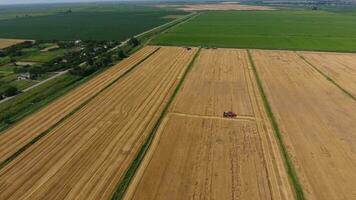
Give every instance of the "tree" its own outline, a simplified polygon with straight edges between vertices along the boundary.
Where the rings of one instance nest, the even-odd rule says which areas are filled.
[[[93,59],[90,57],[87,58],[87,62],[89,65],[93,65],[94,63]]]
[[[134,47],[140,45],[140,43],[138,39],[134,37],[133,37],[129,40],[129,44]]]
[[[126,58],[127,57],[126,53],[122,50],[119,50],[118,55],[118,57],[122,59],[122,58]]]
[[[17,94],[19,92],[17,88],[13,86],[9,86],[5,89],[4,94],[4,96],[9,97],[13,96]]]
[[[44,73],[43,69],[39,67],[32,67],[28,69],[29,74],[30,72],[31,78],[31,79],[35,79],[36,78],[43,73]]]
[[[28,70],[23,67],[17,67],[13,69],[14,73],[18,74],[22,73],[26,73],[27,71]]]

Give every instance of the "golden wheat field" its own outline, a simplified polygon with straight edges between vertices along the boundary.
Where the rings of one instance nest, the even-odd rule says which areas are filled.
[[[114,192],[117,184],[120,180],[152,129],[163,108],[173,91],[178,81],[196,52],[196,49],[188,50],[184,48],[174,47],[163,47],[127,75],[116,82],[93,99],[86,105],[58,125],[39,141],[33,145],[7,165],[0,170],[0,199],[108,199]]]
[[[289,153],[291,156],[304,192],[307,199],[339,199],[347,200],[356,198],[356,111],[356,102],[329,81],[321,74],[294,52],[284,51],[275,51],[253,50],[252,55],[262,82],[273,111],[280,126],[283,137]],[[341,66],[335,66],[336,70]],[[330,66],[334,66],[331,61]],[[311,59],[308,54],[307,58]]]
[[[246,50],[230,50],[226,49],[208,50],[203,49],[199,56],[161,127],[151,148],[126,194],[125,199],[279,199],[294,199],[293,192],[290,186],[274,136],[271,131],[258,95],[256,93],[255,83],[252,77]],[[237,117],[233,119],[222,118],[223,112],[229,110],[236,111]]]
[[[12,39],[0,39],[0,49],[6,48],[11,46],[17,44],[24,42],[26,40]]]
[[[116,191],[121,191],[125,200],[235,199],[267,200],[288,200],[301,199],[297,187],[300,183],[305,199],[318,200],[345,200],[356,199],[356,103],[356,54],[345,53],[205,48],[146,46],[131,56],[84,83],[8,129],[0,133],[0,199],[12,200],[53,199],[111,199]],[[233,111],[234,117],[223,116],[225,111]],[[118,188],[118,184],[128,182],[127,188]],[[293,182],[294,172],[298,182]],[[137,159],[143,154],[143,160]]]
[[[115,66],[111,68],[82,85],[35,113],[16,124],[9,129],[0,133],[0,163],[4,161],[14,154],[37,137],[55,125],[85,102],[99,93],[99,92],[119,78],[143,59],[155,51],[159,47],[145,47],[145,48],[136,53],[129,58],[124,60]]]
[[[298,54],[303,56],[308,62],[319,70],[324,74],[332,79],[344,89],[356,98],[356,54],[346,53],[335,53],[313,52],[302,52]]]

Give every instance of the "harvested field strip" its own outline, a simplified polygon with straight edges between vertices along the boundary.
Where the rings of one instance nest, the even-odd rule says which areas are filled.
[[[299,56],[303,59],[316,70],[324,76],[347,95],[356,101],[356,54],[344,53],[346,54],[336,53],[332,53],[310,52],[298,52]]]
[[[127,197],[124,199],[193,199],[197,197],[204,199],[272,199],[269,189],[267,176],[264,164],[261,158],[263,154],[259,140],[257,128],[255,122],[237,121],[229,121],[217,119],[189,118],[182,116],[170,115],[168,121],[160,134],[160,141],[147,167],[139,184],[131,198]]]
[[[267,97],[265,92],[260,78],[257,72],[256,67],[252,58],[250,51],[248,51],[248,55],[250,60],[253,71],[257,84],[259,90],[262,97],[263,103],[271,123],[275,133],[278,140],[278,143],[282,153],[288,172],[290,178],[293,184],[293,186],[295,190],[296,196],[298,200],[303,200],[304,198],[304,194],[301,185],[299,181],[291,159],[284,144],[282,135],[276,119],[273,113]]]
[[[25,40],[13,39],[0,39],[0,49],[6,48],[20,43],[25,42]]]
[[[268,145],[276,143],[271,132],[265,117],[261,112],[264,108],[256,107],[261,105],[254,87],[255,83],[251,76],[247,53],[243,50],[220,49],[214,50],[207,50],[203,49],[171,107],[170,112],[162,122],[152,143],[133,180],[125,194],[124,199],[192,199],[196,198],[209,199],[294,199],[294,195],[287,176],[279,151]],[[236,119],[228,119],[222,118],[222,111],[233,110],[239,115]],[[217,88],[226,89],[220,92]],[[190,95],[189,99],[184,95]]]
[[[145,47],[145,48],[136,53],[129,58],[124,60],[117,65],[109,69],[62,97],[30,116],[26,118],[0,134],[0,162],[2,166],[12,159],[30,145],[44,135],[51,129],[82,106],[97,95],[108,86],[116,81],[136,66],[155,52],[159,47]]]
[[[184,117],[195,118],[212,119],[225,120],[229,121],[233,120],[238,121],[244,120],[249,121],[254,121],[257,120],[253,117],[249,116],[243,116],[239,115],[233,118],[226,118],[215,116],[208,116],[200,115],[194,114],[196,115],[191,114],[179,113],[173,112],[169,114],[171,115],[184,116]]]
[[[295,52],[281,51],[272,51],[252,50],[251,54],[262,85],[269,102],[271,109],[275,116],[276,123],[278,123],[283,140],[294,165],[306,199],[355,199],[356,171],[356,123],[356,113],[351,111],[356,110],[356,105],[355,101],[347,96],[321,74],[302,59]]]
[[[142,63],[130,73],[105,90],[77,112],[56,127],[49,133],[6,166],[0,170],[0,193],[3,199],[53,199],[57,198],[64,199],[106,199],[110,198],[115,189],[116,185],[121,179],[142,146],[160,115],[178,83],[178,77],[182,76],[188,64],[193,57],[196,49],[188,51],[184,48],[174,48],[164,47]]]
[[[184,73],[180,76],[179,77],[179,82],[168,102],[165,106],[160,116],[148,137],[146,141],[142,146],[135,159],[132,163],[130,167],[128,169],[123,179],[118,185],[116,190],[111,199],[113,200],[122,199],[124,194],[132,179],[134,175],[139,167],[147,152],[150,147],[153,140],[161,124],[165,118],[166,115],[170,106],[181,87],[187,75],[193,66],[197,57],[200,53],[200,49],[198,49],[194,56],[191,60],[187,68]]]
[[[180,94],[172,107],[172,111],[179,113],[196,114],[208,116],[222,116],[223,111],[231,110],[235,111],[238,115],[248,116],[252,116],[254,115],[246,80],[247,75],[241,66],[248,65],[248,61],[245,57],[244,51],[228,50],[203,50],[200,55],[196,65],[202,67],[193,67],[186,84],[184,84],[180,93]]]

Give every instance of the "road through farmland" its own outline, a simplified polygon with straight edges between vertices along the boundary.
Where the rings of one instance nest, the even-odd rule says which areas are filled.
[[[203,49],[172,105],[169,112],[163,121],[151,146],[125,195],[124,199],[146,200],[185,199],[278,199],[282,200],[294,199],[293,189],[291,188],[277,143],[265,112],[255,83],[246,50],[220,49]],[[233,119],[222,118],[223,111],[236,111],[237,117]]]
[[[252,56],[268,99],[277,120],[288,151],[291,156],[304,192],[307,199],[311,200],[315,199],[344,200],[356,199],[356,111],[356,102],[337,87],[301,58],[295,52],[281,51],[274,51],[252,50]]]
[[[24,152],[10,163],[0,170],[0,199],[106,199],[110,198],[120,180],[133,160],[149,134],[178,83],[179,79],[196,53],[196,49],[189,50],[177,47],[162,47],[159,51],[142,63],[127,75],[106,89],[82,108],[57,126],[43,138]]]

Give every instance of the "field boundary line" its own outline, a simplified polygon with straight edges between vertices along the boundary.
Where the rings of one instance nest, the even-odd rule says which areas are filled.
[[[136,35],[134,37],[138,38],[143,37],[147,37],[144,35],[149,34],[153,34],[153,36],[163,32],[183,22],[187,21],[187,20],[192,18],[193,16],[197,16],[198,14],[198,12],[193,12],[189,14],[181,17],[174,20],[161,25],[153,28],[151,29]],[[158,31],[155,35],[154,31],[155,31],[158,30]],[[164,27],[169,26],[166,28]]]
[[[281,51],[302,51],[309,52],[328,53],[339,53],[352,54],[356,53],[356,50],[334,50],[316,49],[312,49],[292,48],[279,48],[265,47],[267,48],[259,47],[253,47],[239,46],[235,46],[215,45],[205,45],[201,44],[183,43],[176,43],[158,42],[153,42],[149,44],[160,46],[170,46],[183,47],[188,46],[192,47],[209,48],[221,48],[232,49],[251,50],[262,50]]]
[[[300,58],[314,69],[324,77],[335,86],[342,91],[342,92],[355,101],[356,101],[356,96],[354,96],[340,85],[330,77],[326,74],[320,70],[314,65],[310,62],[303,56],[298,52],[295,53],[300,57]]]
[[[275,116],[273,112],[269,102],[266,94],[263,88],[262,82],[259,75],[258,74],[257,69],[253,60],[250,50],[247,50],[249,61],[252,67],[253,73],[255,77],[261,97],[262,97],[263,103],[267,113],[267,115],[270,120],[273,129],[277,138],[280,149],[284,159],[287,170],[289,176],[295,191],[296,198],[299,200],[303,200],[305,199],[301,184],[298,178],[292,161],[285,146],[281,132]]]
[[[4,167],[18,156],[23,152],[29,148],[31,146],[37,142],[65,120],[67,119],[75,113],[86,105],[92,100],[99,95],[105,90],[114,84],[119,80],[128,74],[138,66],[150,57],[160,49],[161,48],[158,48],[145,57],[140,61],[134,65],[129,69],[117,78],[115,79],[109,84],[99,91],[94,95],[93,96],[82,103],[76,108],[72,111],[66,115],[56,123],[41,133],[33,139],[28,143],[22,147],[13,154],[0,163],[0,170]]]
[[[195,114],[191,114],[176,112],[170,112],[169,115],[173,115],[192,118],[210,119],[222,120],[229,121],[250,121],[255,122],[256,120],[256,118],[252,116],[237,115],[236,117],[232,118],[226,118],[217,116],[199,115]]]
[[[160,26],[169,25],[169,23],[176,22],[176,21],[178,22],[172,25],[167,27],[168,28],[163,29],[155,34],[154,34],[145,42],[152,45],[160,45],[153,42],[151,44],[151,41],[160,35],[163,34],[173,28],[183,24],[195,18],[201,14],[200,12],[194,12],[188,15],[178,19],[174,21],[172,21],[166,24]],[[168,46],[185,46],[183,45],[165,45]],[[184,45],[187,46],[193,46],[191,45]],[[198,47],[199,49],[199,46],[195,46]],[[143,37],[142,34],[141,36]]]
[[[116,189],[112,195],[111,200],[117,200],[122,199],[126,192],[128,187],[136,173],[139,167],[150,147],[162,123],[166,117],[169,112],[169,109],[173,101],[180,90],[184,82],[186,77],[191,70],[199,54],[201,49],[199,48],[188,65],[187,68],[184,72],[171,96],[168,100],[156,123],[153,128],[145,142],[142,146],[137,155],[133,161],[124,175],[121,181],[117,185]]]

